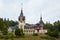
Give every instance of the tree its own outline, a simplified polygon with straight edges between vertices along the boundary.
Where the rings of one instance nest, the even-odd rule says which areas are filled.
[[[3,34],[7,34],[7,28],[5,24],[4,23],[2,18],[0,18],[0,30]]]
[[[50,31],[49,30],[47,34],[52,37],[57,37],[55,38],[59,37],[59,31],[57,29],[53,31],[52,32]]]
[[[0,17],[0,31],[2,31],[4,26],[3,21],[2,17],[1,19]]]
[[[57,31],[60,31],[60,21],[59,20],[55,22],[54,23],[54,28],[59,30]]]
[[[4,24],[3,33],[5,35],[7,35],[8,31],[6,26]]]
[[[49,30],[48,31],[46,34],[49,34],[47,35],[54,37],[59,37],[60,25],[60,21],[56,21],[56,22],[53,23],[55,24],[48,23],[44,24],[44,28]]]
[[[15,35],[19,37],[19,36],[23,36],[24,34],[22,29],[17,28],[15,31]]]
[[[14,26],[18,24],[18,22],[17,21],[9,20],[9,17],[7,20],[5,17],[4,22],[7,27],[12,26]]]
[[[44,29],[46,29],[52,31],[54,30],[54,28],[52,24],[51,23],[47,23],[45,24],[44,25]]]

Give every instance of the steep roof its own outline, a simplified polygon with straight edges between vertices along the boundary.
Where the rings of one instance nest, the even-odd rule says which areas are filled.
[[[23,10],[21,8],[21,11],[20,16],[23,17]]]

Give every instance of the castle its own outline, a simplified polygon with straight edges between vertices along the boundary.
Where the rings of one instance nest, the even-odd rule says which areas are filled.
[[[18,18],[18,27],[19,29],[23,29],[23,31],[25,34],[29,34],[38,33],[46,33],[48,31],[42,27],[44,27],[44,23],[42,19],[42,15],[40,18],[40,19],[39,23],[33,24],[35,25],[29,24],[28,25],[25,21],[25,16],[23,14],[23,10],[21,8],[21,12]]]

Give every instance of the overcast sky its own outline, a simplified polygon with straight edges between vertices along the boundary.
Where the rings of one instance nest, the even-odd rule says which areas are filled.
[[[60,0],[0,0],[0,18],[9,18],[11,20],[15,20],[13,21],[17,20],[18,22],[18,17],[20,14],[21,6],[21,2],[23,2],[23,11],[24,15],[26,18],[26,23],[34,24],[39,22],[41,14],[42,14],[42,17],[44,22],[48,22],[52,23],[58,20],[60,20]]]

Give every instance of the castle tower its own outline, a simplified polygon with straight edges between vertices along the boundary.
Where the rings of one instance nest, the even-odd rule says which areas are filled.
[[[25,20],[25,16],[23,14],[23,7],[22,9],[23,5],[23,2],[21,0],[21,10],[19,18],[18,16],[18,21],[19,23],[18,28],[23,29],[24,32]]]
[[[23,10],[21,8],[21,12],[19,18],[18,17],[19,24],[18,28],[23,29],[24,31],[25,21],[25,16],[23,14]]]
[[[43,29],[44,23],[42,19],[42,15],[40,18],[40,25],[42,31]]]

